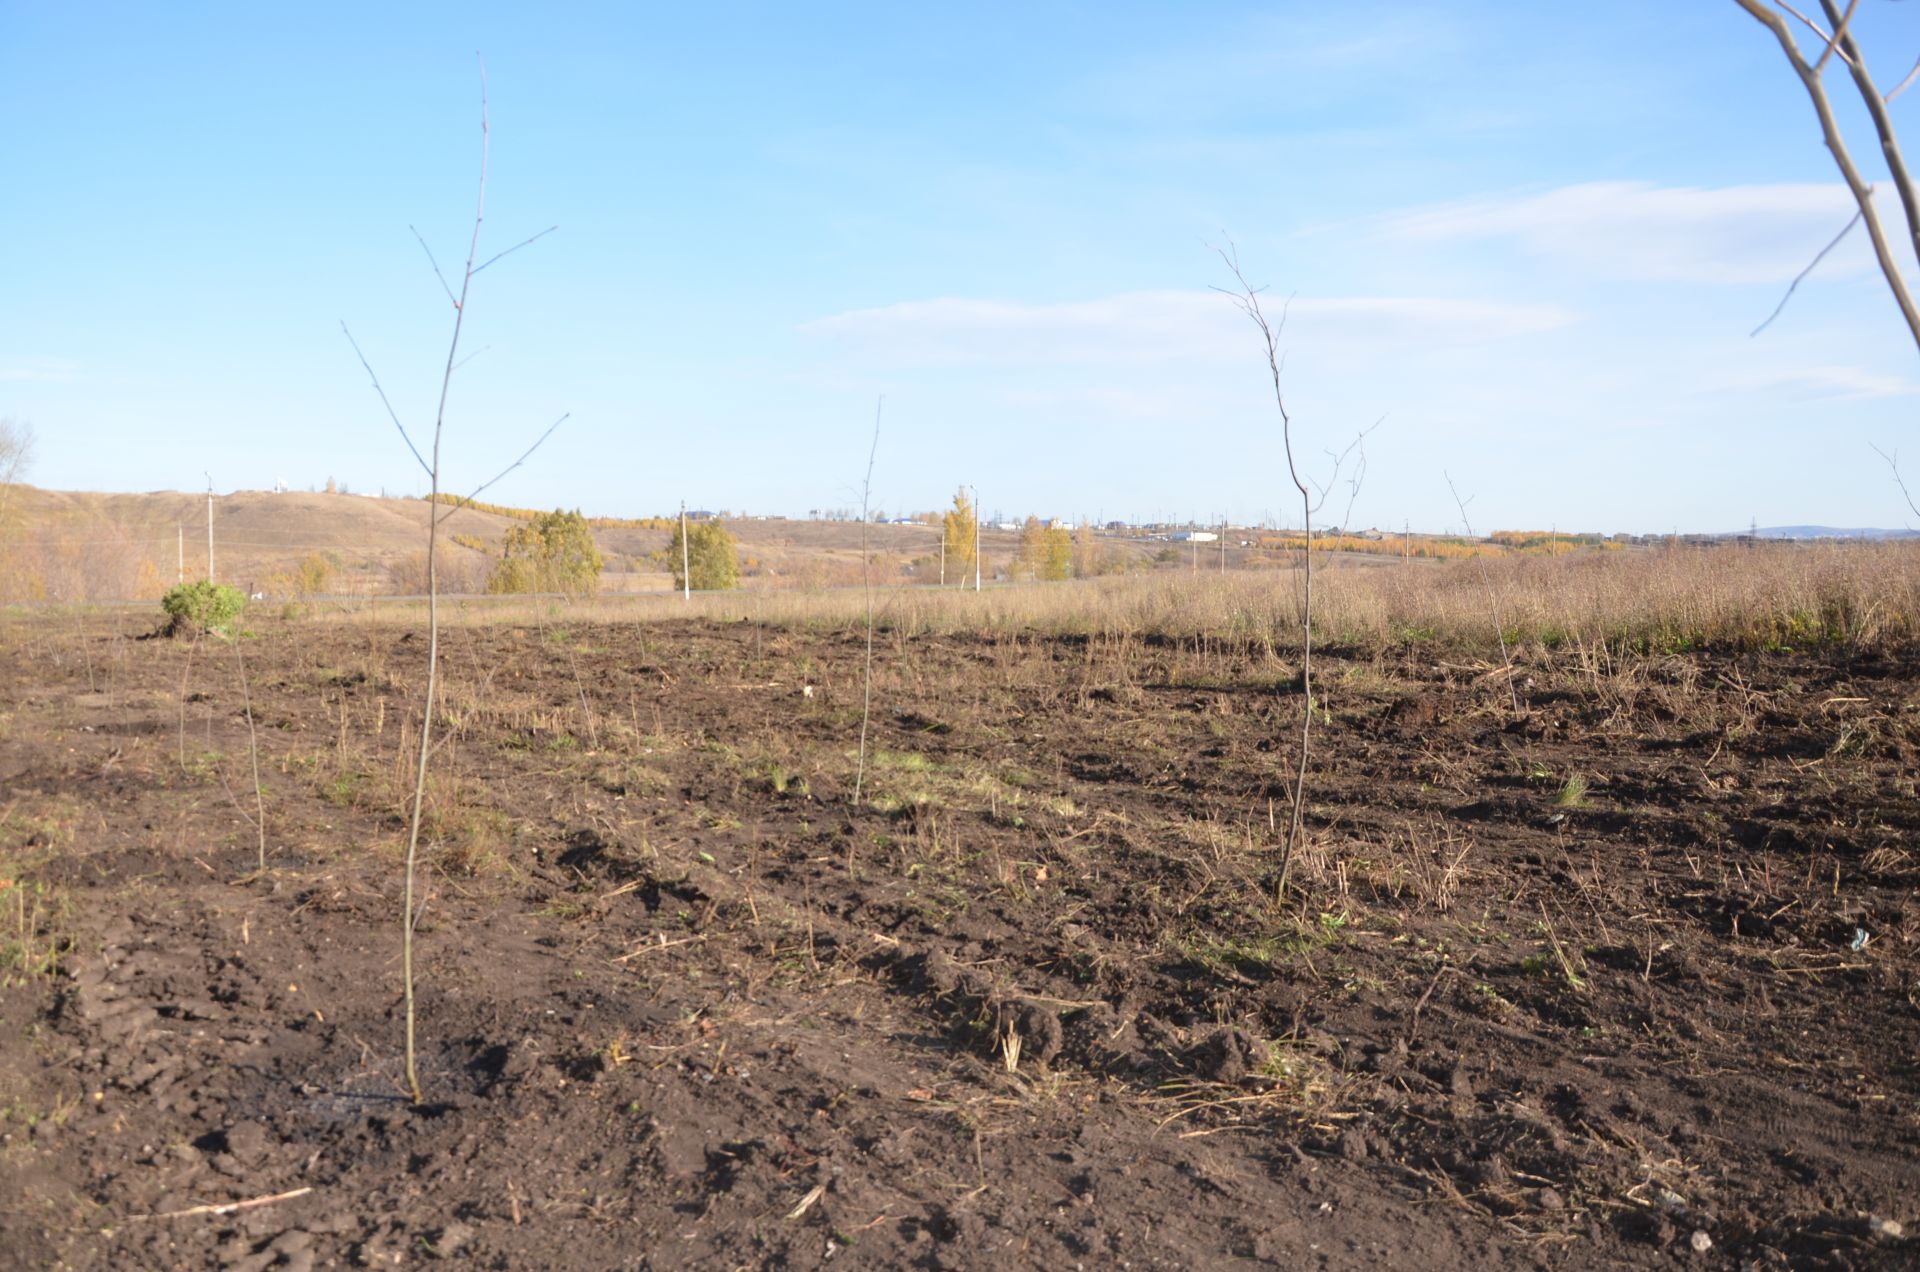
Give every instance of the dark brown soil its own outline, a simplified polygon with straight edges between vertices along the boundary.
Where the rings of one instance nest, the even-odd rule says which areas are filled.
[[[444,636],[448,683],[431,777],[419,957],[422,1106],[404,1098],[397,909],[426,638],[385,624],[274,624],[234,646],[136,638],[129,619],[19,623],[0,631],[0,1012],[0,1265],[8,1268],[611,1267],[1888,1267],[1920,1264],[1920,847],[1920,673],[1896,656],[1526,657],[1515,719],[1503,670],[1419,647],[1320,661],[1306,841],[1280,876],[1301,705],[1297,663],[1229,648],[1095,638],[881,636],[861,808],[855,812],[862,635],[706,625],[476,627]],[[266,812],[267,870],[257,870],[246,710],[251,698]]]

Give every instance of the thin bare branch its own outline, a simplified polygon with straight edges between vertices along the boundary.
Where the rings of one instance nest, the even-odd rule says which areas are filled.
[[[409,229],[413,234],[427,258],[436,278],[441,284],[448,300],[457,307],[459,302],[447,282],[429,246],[414,226],[409,225]]]
[[[454,368],[455,372],[485,353],[490,351],[491,346],[484,346],[462,358],[455,364]]]
[[[1890,179],[1901,202],[1908,230],[1908,245],[1916,263],[1920,263],[1920,200],[1902,154],[1897,133],[1883,96],[1876,87],[1863,55],[1852,35],[1845,31],[1845,22],[1836,19],[1836,39],[1845,53],[1849,55],[1847,64],[1857,92],[1873,123]],[[1832,0],[1821,0],[1828,15],[1837,13]]]
[[[1890,103],[1909,89],[1920,77],[1920,59],[1917,59],[1915,65],[1901,81],[1900,83],[1886,93],[1883,98],[1883,102]]]
[[[1916,517],[1920,517],[1920,509],[1905,483],[1898,465],[1898,451],[1890,452],[1884,451],[1869,442],[1870,447],[1888,464],[1894,480],[1910,510]]]
[[[457,511],[469,506],[485,491],[523,464],[570,416],[570,412],[562,415],[516,460],[470,493],[448,507],[448,511],[437,518],[436,524],[443,522]]]
[[[1830,253],[1840,244],[1862,218],[1861,212],[1856,210],[1842,230],[1824,247],[1814,257],[1805,268],[1797,274],[1776,306],[1766,319],[1750,333],[1750,337],[1756,337],[1777,319],[1785,308],[1800,284],[1820,263]]]
[[[1797,20],[1826,45],[1831,47],[1836,43],[1829,31],[1803,13],[1785,0],[1777,0],[1779,8]],[[1756,0],[1734,0],[1751,14],[1764,8]],[[1849,57],[1843,48],[1839,54],[1843,61]],[[1768,11],[1768,16],[1778,20],[1777,16]],[[1780,25],[1785,28],[1784,21]]]
[[[1382,416],[1372,425],[1358,433],[1345,451],[1336,457],[1336,472],[1349,453],[1358,448],[1359,456],[1356,468],[1349,482],[1349,497],[1341,524],[1343,529],[1351,528],[1351,514],[1363,484],[1367,466],[1364,438],[1384,423],[1386,417]]]
[[[1858,0],[1849,0],[1847,9],[1835,26],[1833,36],[1827,40],[1825,47],[1814,66],[1814,75],[1822,74],[1827,63],[1834,55],[1847,35],[1848,28],[1858,6]]]
[[[1733,0],[1773,34],[1813,104],[1826,145],[1861,214],[1873,244],[1876,261],[1914,341],[1920,347],[1920,307],[1916,305],[1899,264],[1895,261],[1886,233],[1871,196],[1871,190],[1854,163],[1820,76],[1802,55],[1784,18],[1759,0]],[[1900,157],[1883,103],[1865,72],[1852,56],[1853,42],[1850,35],[1840,40],[1841,56],[1845,59],[1880,131],[1883,149],[1888,155],[1891,174],[1899,186],[1910,229],[1920,241],[1920,218],[1916,217],[1911,184],[1905,178],[1904,165],[1894,166]],[[1789,8],[1803,23],[1808,19]]]
[[[392,406],[376,374],[352,335],[346,323],[342,320],[342,330],[367,373],[382,404],[412,454],[425,472],[432,477],[432,469],[408,434]]]
[[[503,258],[527,246],[545,236],[557,230],[559,226],[555,225],[547,228],[489,258],[483,263],[477,266],[472,270],[472,274],[476,275]]]

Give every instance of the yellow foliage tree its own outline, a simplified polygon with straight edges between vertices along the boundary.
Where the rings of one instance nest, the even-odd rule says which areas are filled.
[[[1044,552],[1039,577],[1055,581],[1072,578],[1074,545],[1071,532],[1063,526],[1050,526],[1044,531],[1043,540]]]
[[[956,491],[952,508],[945,513],[943,519],[943,536],[947,578],[964,580],[975,572],[975,549],[978,527],[977,512],[964,486]]]
[[[486,586],[493,593],[552,592],[591,594],[597,590],[604,563],[585,518],[578,512],[555,511],[509,529],[502,546],[502,556]]]

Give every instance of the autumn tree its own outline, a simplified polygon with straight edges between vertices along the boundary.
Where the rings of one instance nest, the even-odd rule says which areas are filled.
[[[1063,526],[1050,525],[1043,531],[1043,550],[1038,577],[1052,581],[1065,580],[1073,576],[1073,542],[1071,532]]]
[[[676,524],[664,555],[673,575],[676,589],[690,585],[693,590],[728,590],[738,585],[740,567],[737,540],[719,519],[692,523],[685,528],[685,544],[683,552],[682,527]],[[683,560],[686,565],[686,574],[681,573]]]
[[[597,590],[604,563],[586,519],[578,512],[554,511],[510,528],[502,544],[502,555],[486,585],[491,593],[561,592],[571,595],[590,595]]]
[[[956,491],[951,509],[943,515],[944,555],[947,577],[964,580],[975,571],[975,554],[978,531],[977,512],[964,486]]]
[[[1073,552],[1073,572],[1077,577],[1086,578],[1095,577],[1106,572],[1106,553],[1097,539],[1095,525],[1084,516],[1074,537]]]
[[[1009,567],[1009,577],[1018,580],[1031,580],[1039,577],[1046,551],[1044,527],[1036,516],[1029,515],[1022,526],[1018,549]]]

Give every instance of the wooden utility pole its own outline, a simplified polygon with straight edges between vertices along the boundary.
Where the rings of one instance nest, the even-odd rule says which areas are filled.
[[[208,482],[206,531],[207,541],[207,578],[210,583],[215,580],[215,569],[213,523],[214,497],[210,474],[206,474]]]
[[[685,503],[682,499],[680,507],[680,515],[683,555],[683,600],[690,603],[690,554],[688,538],[688,526]]]

